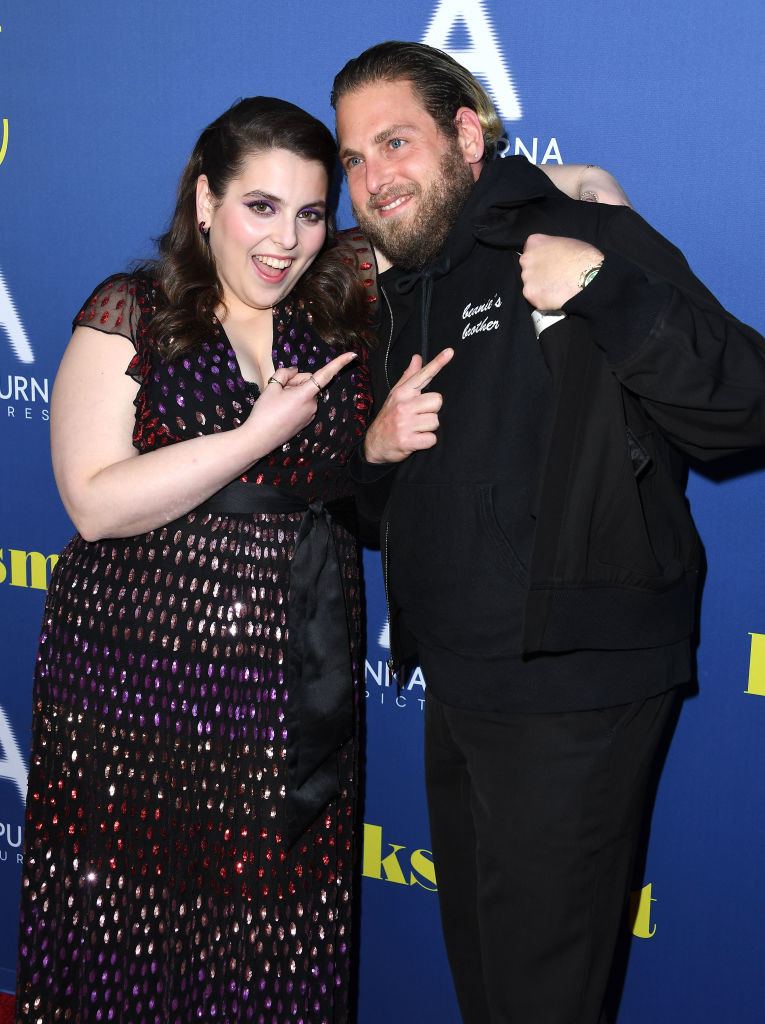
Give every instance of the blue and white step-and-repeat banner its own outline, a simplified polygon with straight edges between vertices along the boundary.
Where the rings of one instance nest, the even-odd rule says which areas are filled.
[[[73,531],[56,493],[49,462],[49,398],[73,313],[99,280],[147,254],[170,216],[177,177],[201,128],[240,96],[261,93],[287,97],[332,124],[328,94],[335,71],[369,45],[390,37],[426,41],[448,50],[485,80],[506,123],[510,149],[535,161],[600,163],[618,176],[637,209],[684,250],[697,273],[737,316],[765,330],[762,169],[765,165],[765,11],[760,0],[669,2],[665,0],[389,0],[384,4],[287,0],[268,5],[245,0],[79,1],[7,0],[0,8],[0,624],[0,988],[12,989],[33,664],[46,584],[57,554]],[[659,788],[644,875],[636,889],[634,933],[620,1024],[679,1021],[747,1024],[765,1019],[765,586],[765,459],[759,456],[690,479],[689,498],[706,544],[709,567],[701,618],[697,694],[686,701]],[[425,680],[415,671],[399,694],[385,683],[387,636],[377,553],[367,552],[368,619],[366,789],[364,824],[359,1020],[365,1024],[396,1020],[456,1023],[459,1019],[440,938],[436,889],[424,804],[421,742]],[[338,216],[342,227],[352,222],[344,190]]]

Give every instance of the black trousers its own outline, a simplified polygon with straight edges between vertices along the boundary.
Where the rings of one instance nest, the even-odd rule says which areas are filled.
[[[601,710],[554,714],[510,714],[467,711],[444,705],[428,691],[425,712],[426,778],[431,834],[444,938],[464,1024],[597,1024],[602,1021],[604,995],[625,910],[650,779],[661,739],[677,698],[674,691],[636,703]]]

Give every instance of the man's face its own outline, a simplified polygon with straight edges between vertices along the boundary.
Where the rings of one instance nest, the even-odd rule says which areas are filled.
[[[437,255],[474,186],[474,173],[463,155],[458,139],[445,136],[425,109],[408,80],[374,83],[344,95],[337,104],[337,132],[341,159],[347,178],[351,202],[359,225],[376,248],[395,265],[409,269],[421,269]]]

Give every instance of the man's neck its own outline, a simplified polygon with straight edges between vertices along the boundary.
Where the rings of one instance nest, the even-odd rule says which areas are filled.
[[[392,267],[393,264],[378,248],[373,248],[377,264],[378,272],[383,273]]]

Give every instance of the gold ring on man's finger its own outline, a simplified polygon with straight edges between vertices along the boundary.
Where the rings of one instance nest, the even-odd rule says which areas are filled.
[[[322,388],[322,387],[314,377],[311,373],[309,376],[309,380],[316,386],[320,394],[323,389]]]

